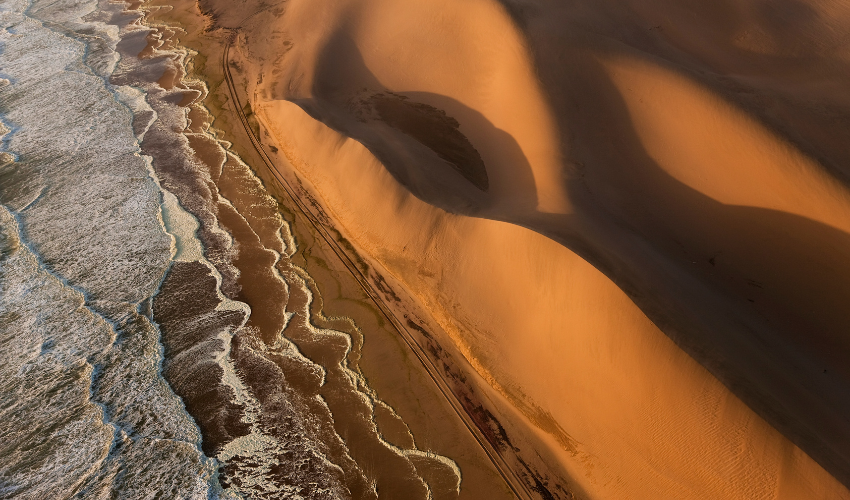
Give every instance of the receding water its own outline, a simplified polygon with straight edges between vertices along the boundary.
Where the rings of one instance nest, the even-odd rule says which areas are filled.
[[[344,332],[315,326],[317,283],[292,261],[297,245],[275,202],[249,168],[203,125],[189,121],[189,105],[207,93],[203,82],[181,80],[188,51],[159,47],[174,31],[133,22],[139,16],[110,1],[1,1],[0,114],[3,124],[0,199],[0,498],[378,498],[430,498],[434,491],[458,491],[461,473],[452,460],[411,448],[400,448],[385,441],[374,424],[376,410],[392,413],[347,359],[358,354],[363,339],[353,321]]]

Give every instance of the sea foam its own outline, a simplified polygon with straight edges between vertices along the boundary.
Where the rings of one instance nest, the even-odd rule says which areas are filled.
[[[0,103],[5,128],[3,164],[0,168],[0,362],[4,397],[0,404],[0,496],[22,498],[94,497],[145,498],[157,495],[172,498],[207,498],[217,493],[216,462],[201,453],[199,430],[160,374],[161,352],[158,329],[145,312],[172,260],[172,239],[165,231],[160,213],[163,194],[137,145],[155,116],[139,90],[111,85],[109,79],[118,61],[119,26],[104,22],[123,8],[123,4],[89,1],[0,2],[2,79]]]

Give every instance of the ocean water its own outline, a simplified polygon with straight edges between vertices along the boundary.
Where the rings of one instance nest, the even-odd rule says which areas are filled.
[[[361,348],[364,337],[353,322],[346,332],[315,327],[317,284],[289,259],[298,249],[291,230],[259,180],[203,120],[193,122],[191,103],[207,95],[205,83],[184,79],[189,50],[161,48],[177,31],[164,26],[146,27],[140,13],[123,11],[127,5],[107,0],[0,1],[0,120],[2,124],[0,148],[0,498],[455,498],[462,475],[453,460],[414,447],[400,448],[383,439],[374,421],[376,408],[393,413],[347,360]]]
[[[141,154],[129,103],[137,92],[112,86],[107,79],[117,64],[118,27],[87,18],[98,7],[97,2],[0,2],[2,33],[0,108],[5,129],[2,145],[6,160],[0,170],[0,228],[3,244],[0,265],[0,366],[3,371],[0,421],[0,496],[20,498],[105,497],[148,498],[159,492],[173,498],[206,498],[217,489],[215,462],[201,453],[199,429],[160,374],[161,350],[158,330],[148,317],[149,304],[171,262],[174,244],[164,228],[160,209],[162,194],[148,162]]]
[[[153,164],[161,182],[195,221],[180,224],[185,234],[194,233],[202,241],[204,258],[187,257],[173,266],[153,304],[154,317],[161,326],[165,351],[164,374],[202,428],[204,452],[219,459],[222,487],[249,498],[451,498],[457,496],[461,472],[451,459],[416,449],[400,449],[385,441],[374,423],[375,407],[383,404],[362,375],[348,367],[347,359],[363,340],[355,329],[347,333],[314,327],[313,301],[318,290],[308,273],[291,263],[297,245],[274,200],[249,168],[212,136],[216,131],[192,123],[189,112],[172,105],[206,93],[203,83],[187,81],[175,86],[145,85],[142,79],[150,70],[130,67],[122,76],[145,90],[158,119],[149,130],[141,147],[157,159]],[[178,74],[191,53],[179,49],[166,51],[152,50],[145,65],[160,64],[163,68],[154,74]],[[163,41],[175,32],[162,27],[146,38]],[[249,309],[239,312],[237,304],[249,305]],[[185,130],[177,136],[171,130]]]

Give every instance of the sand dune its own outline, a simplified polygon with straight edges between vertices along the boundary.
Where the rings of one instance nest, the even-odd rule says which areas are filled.
[[[357,251],[382,273],[399,298],[399,314],[415,310],[447,349],[459,353],[457,367],[513,443],[505,453],[539,473],[529,490],[546,497],[633,498],[849,498],[850,463],[849,318],[845,305],[850,295],[850,197],[848,177],[850,5],[837,1],[622,2],[351,0],[239,6],[208,0],[201,3],[219,27],[238,29],[232,68],[246,79],[250,104],[281,174],[305,187]]]
[[[480,375],[523,412],[531,424],[555,432],[534,443],[534,434],[518,438],[549,449],[537,451],[556,459],[564,470],[550,462],[550,475],[564,474],[594,498],[706,498],[840,498],[847,492],[816,464],[762,420],[659,331],[611,281],[566,248],[531,231],[506,223],[448,215],[405,194],[359,144],[341,139],[337,133],[314,124],[297,107],[283,103],[265,110],[288,124],[282,144],[323,199],[338,200],[340,210],[332,212],[359,241],[428,308]],[[333,178],[356,169],[359,177],[377,181],[356,183],[356,196],[346,196],[351,187],[333,189]],[[388,204],[376,205],[373,200],[387,197],[394,193]],[[313,148],[334,153],[298,154]],[[384,217],[393,221],[390,231]]]

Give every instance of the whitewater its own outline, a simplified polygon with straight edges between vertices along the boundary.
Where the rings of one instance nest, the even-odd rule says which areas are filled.
[[[162,358],[158,327],[148,318],[151,299],[168,269],[174,249],[161,217],[162,192],[138,143],[145,130],[133,131],[133,108],[144,102],[138,90],[113,86],[108,81],[118,62],[118,28],[93,17],[97,2],[38,2],[7,1],[2,3],[2,105],[4,165],[0,169],[0,229],[2,236],[0,287],[2,403],[0,410],[0,496],[23,498],[97,497],[144,498],[155,488],[171,498],[208,498],[218,490],[215,462],[200,452],[200,431],[159,373]],[[107,11],[120,12],[124,5],[104,3]]]
[[[145,26],[143,12],[127,11],[125,3],[107,1],[0,1],[0,121],[0,395],[0,498],[377,498],[379,488],[431,499],[434,480],[455,494],[460,489],[461,470],[448,458],[412,447],[402,449],[384,440],[373,421],[376,406],[391,412],[346,359],[363,344],[355,324],[349,333],[314,327],[312,305],[319,291],[309,275],[290,261],[297,244],[277,205],[250,170],[187,106],[207,95],[203,82],[182,81],[189,52],[168,44],[172,31],[163,26]],[[269,297],[263,310],[250,307],[252,286]],[[217,183],[230,176],[229,200],[219,193]],[[351,449],[339,433],[356,437],[359,448]],[[383,461],[383,474],[363,460]]]

